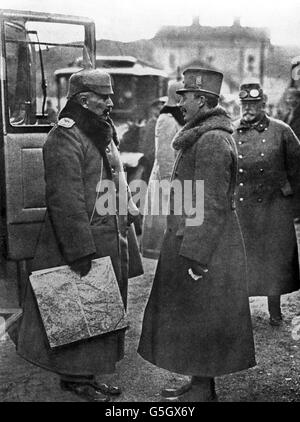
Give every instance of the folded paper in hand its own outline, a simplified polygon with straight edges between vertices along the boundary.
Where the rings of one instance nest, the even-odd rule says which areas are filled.
[[[53,348],[106,333],[124,328],[128,325],[126,313],[110,257],[104,257],[92,261],[92,267],[87,276],[81,278],[67,266],[58,267],[40,271],[33,272],[29,278],[36,298],[41,316],[51,348]]]

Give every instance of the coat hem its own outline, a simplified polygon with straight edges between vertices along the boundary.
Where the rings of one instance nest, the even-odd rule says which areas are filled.
[[[22,358],[31,364],[32,364],[50,372],[55,373],[59,375],[69,375],[84,376],[102,374],[109,374],[114,373],[116,369],[115,366],[110,370],[100,371],[100,370],[96,372],[83,372],[67,371],[63,372],[63,371],[57,368],[53,368],[49,367],[48,366],[33,360],[29,358],[17,350],[17,354]]]
[[[138,350],[138,354],[145,360],[158,367],[181,375],[192,376],[212,377],[212,378],[220,376],[227,375],[249,369],[257,365],[256,360],[251,360],[246,364],[235,368],[225,369],[220,371],[208,372],[199,369],[191,370],[182,370],[178,368],[156,362],[155,362],[149,358],[147,358]]]
[[[288,290],[281,291],[277,292],[279,291],[273,292],[275,291],[269,292],[259,292],[261,293],[253,292],[249,292],[249,297],[255,297],[272,296],[279,296],[293,293],[299,290],[299,287],[298,287],[294,289],[290,289],[287,291]]]

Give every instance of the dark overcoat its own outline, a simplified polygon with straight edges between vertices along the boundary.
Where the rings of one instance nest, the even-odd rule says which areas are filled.
[[[246,369],[255,365],[255,357],[246,278],[246,264],[244,246],[234,204],[237,158],[230,121],[223,109],[217,109],[188,123],[175,137],[173,145],[179,152],[174,168],[173,179],[182,182],[192,180],[194,187],[197,180],[204,180],[204,220],[201,225],[187,226],[186,217],[192,215],[188,211],[177,216],[171,193],[170,214],[167,219],[167,227],[150,297],[145,311],[142,331],[138,352],[145,359],[158,366],[177,373],[212,377]],[[188,275],[189,263],[188,258],[208,267],[209,273],[201,280],[195,281]]]
[[[246,246],[249,280],[249,292],[250,296],[286,294],[299,289],[299,268],[296,238],[293,217],[300,214],[299,200],[300,176],[300,142],[289,126],[278,120],[265,116],[256,128],[246,128],[238,121],[234,135],[237,146],[239,158],[237,209]]]
[[[72,119],[62,118],[51,131],[44,146],[44,156],[47,206],[48,212],[40,237],[32,270],[47,268],[70,263],[75,260],[88,255],[96,257],[110,256],[125,305],[126,306],[128,273],[127,215],[99,215],[96,211],[91,222],[97,193],[96,189],[102,173],[102,180],[114,180],[118,195],[119,189],[119,174],[124,175],[122,163],[109,126],[98,133],[99,142],[106,143],[105,153],[107,158],[106,165],[104,165],[103,157],[93,141],[78,126]],[[50,349],[32,289],[28,282],[23,307],[23,315],[19,331],[17,350],[22,357],[42,367],[61,374],[86,375],[101,373],[112,373],[115,369],[115,364],[124,356],[124,329],[54,349]],[[140,270],[133,275],[142,274],[141,263],[137,245],[135,245],[136,256],[132,257],[140,266]]]
[[[300,139],[300,104],[299,104],[292,113],[292,115],[291,117],[289,112],[286,116],[285,114],[283,121],[289,125],[299,139]]]

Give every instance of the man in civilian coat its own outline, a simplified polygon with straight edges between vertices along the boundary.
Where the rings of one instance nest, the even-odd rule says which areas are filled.
[[[230,120],[225,111],[217,106],[223,75],[214,71],[196,68],[184,71],[184,88],[177,91],[181,96],[181,105],[186,124],[174,137],[173,146],[178,152],[171,181],[180,183],[183,188],[182,197],[197,205],[197,182],[204,180],[204,221],[198,220],[189,207],[182,212],[177,209],[178,202],[172,189],[170,199],[170,214],[167,218],[167,226],[150,297],[145,311],[141,336],[138,351],[143,358],[157,366],[177,373],[191,376],[191,382],[179,388],[167,388],[162,391],[162,396],[181,401],[215,401],[214,377],[246,369],[255,365],[255,357],[246,278],[246,260],[243,241],[235,208],[234,196],[236,183],[237,157]],[[191,180],[193,194],[189,195],[183,184]]]
[[[104,215],[97,212],[98,187],[99,179],[112,181],[115,187],[112,194],[117,193],[117,200],[124,200],[119,193],[120,187],[119,182],[126,184],[123,168],[117,147],[117,139],[113,123],[109,117],[109,112],[113,104],[110,96],[113,92],[109,74],[91,69],[77,72],[70,78],[67,104],[60,114],[58,122],[50,132],[43,149],[45,170],[47,215],[39,240],[32,269],[48,268],[68,264],[72,270],[82,277],[89,273],[92,259],[110,255],[125,307],[127,299],[127,286],[130,267],[130,262],[141,264],[135,266],[136,270],[131,268],[131,276],[143,273],[136,239],[128,237],[130,216],[113,213]],[[108,401],[110,396],[120,394],[120,388],[96,382],[95,375],[114,372],[116,363],[124,357],[124,329],[74,343],[55,349],[50,349],[48,341],[30,283],[28,283],[23,306],[23,314],[18,336],[17,351],[23,358],[43,368],[59,374],[63,390],[70,391],[90,401]],[[135,255],[130,258],[128,243],[130,238],[134,244]]]
[[[271,325],[276,326],[280,325],[282,321],[280,302],[280,295],[290,293],[299,289],[299,268],[296,237],[293,218],[300,215],[300,142],[291,128],[281,121],[268,116],[265,111],[266,98],[261,87],[258,83],[247,83],[240,86],[240,94],[242,117],[236,124],[234,135],[238,151],[239,164],[238,175],[238,188],[237,209],[245,242],[248,265],[249,296],[268,296],[269,321]]]

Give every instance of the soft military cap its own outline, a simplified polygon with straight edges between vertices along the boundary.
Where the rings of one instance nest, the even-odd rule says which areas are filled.
[[[223,74],[220,72],[208,69],[202,68],[188,68],[183,72],[184,78],[184,87],[175,92],[180,95],[186,92],[201,92],[214,95],[219,97],[223,78]]]
[[[86,92],[91,91],[99,95],[110,95],[114,93],[112,88],[111,79],[110,75],[107,73],[98,69],[87,69],[74,73],[69,80],[69,87],[67,97],[69,99],[73,96],[81,92]]]

